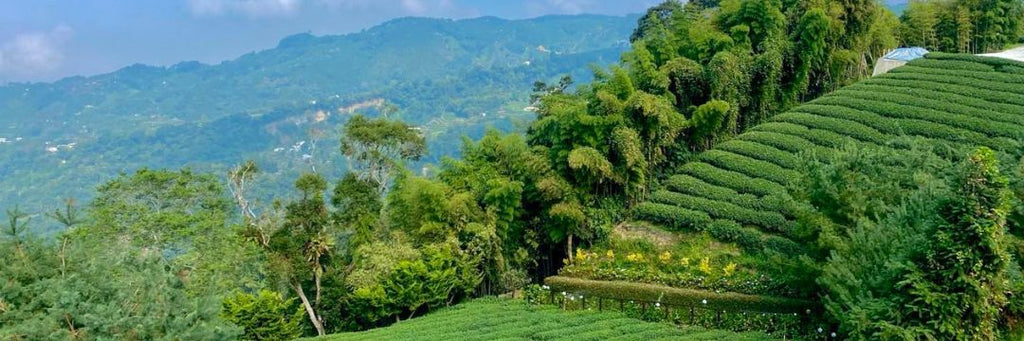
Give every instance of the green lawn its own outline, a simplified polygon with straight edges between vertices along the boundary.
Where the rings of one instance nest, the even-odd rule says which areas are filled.
[[[758,333],[742,333],[696,328],[680,328],[670,324],[647,322],[627,317],[618,313],[586,311],[574,311],[566,312],[554,307],[526,305],[523,301],[488,298],[473,301],[387,327],[362,332],[333,334],[315,340],[345,341],[352,340],[580,340],[768,340],[766,335]]]

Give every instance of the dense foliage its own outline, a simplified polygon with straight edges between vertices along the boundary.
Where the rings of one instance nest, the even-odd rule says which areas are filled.
[[[1024,42],[1024,2],[1017,0],[994,0],[972,1],[959,0],[947,1],[934,1],[912,0],[901,16],[902,25],[900,29],[901,43],[910,46],[921,46],[933,51],[968,53],[980,53],[1000,51],[1008,45]]]
[[[524,135],[488,130],[479,140],[463,137],[460,158],[442,157],[437,165],[424,165],[431,139],[446,137],[388,101],[370,101],[339,109],[340,96],[293,105],[310,110],[298,117],[279,107],[240,107],[243,115],[213,118],[214,132],[254,122],[270,133],[307,134],[273,152],[288,156],[244,162],[216,169],[226,178],[186,168],[178,171],[142,169],[106,180],[81,212],[73,199],[45,216],[64,229],[51,240],[30,234],[40,221],[16,207],[9,210],[0,248],[0,338],[11,339],[281,339],[335,333],[338,339],[425,337],[583,339],[675,337],[700,339],[765,337],[641,324],[614,314],[552,314],[551,309],[484,300],[447,308],[476,296],[506,294],[586,309],[587,297],[616,300],[630,316],[692,324],[725,325],[730,329],[814,333],[857,339],[997,339],[1020,327],[1023,319],[1024,173],[1021,162],[1024,133],[1024,64],[992,58],[934,53],[882,76],[853,83],[868,73],[872,59],[895,44],[896,18],[873,1],[729,0],[661,3],[641,17],[620,66],[593,68],[594,81],[571,88],[573,76],[535,83],[529,109],[538,115]],[[298,36],[284,40],[278,51],[243,57],[256,60],[301,47],[321,46],[316,37]],[[206,74],[241,67],[238,61],[216,67],[178,66]],[[257,89],[296,90],[265,75]],[[479,57],[473,65],[500,71],[502,58]],[[431,22],[411,18],[374,29],[378,35],[404,24]],[[138,138],[181,133],[173,123]],[[374,79],[364,79],[359,86],[372,93]],[[284,175],[293,183],[289,191],[279,189]],[[440,310],[417,322],[405,320]],[[411,75],[431,72],[396,68]],[[235,163],[246,153],[228,153]],[[536,285],[546,282],[562,295]],[[355,113],[370,108],[378,117]]]
[[[674,216],[701,224],[712,218],[736,218],[765,227],[782,224],[786,220],[777,213],[763,213],[732,205],[707,205],[698,198],[650,190],[667,168],[689,158],[690,152],[705,150],[805,99],[810,99],[867,75],[869,61],[894,45],[892,14],[872,2],[834,3],[733,0],[708,8],[697,2],[685,4],[670,0],[646,12],[632,37],[633,49],[624,55],[622,66],[596,72],[594,83],[579,86],[575,92],[562,91],[561,87],[537,87],[546,93],[538,99],[538,119],[529,130],[530,143],[547,159],[556,175],[574,190],[550,211],[572,225],[571,231],[594,231],[608,228],[607,216],[619,216],[623,206],[650,199],[656,202],[722,208],[708,217],[654,206],[639,206],[641,211]],[[713,165],[730,164],[739,167],[731,170],[759,174],[778,184],[797,177],[792,162],[778,165],[741,156],[759,153],[765,149],[751,144],[733,144],[736,154],[717,150],[699,155],[702,160]],[[771,184],[749,183],[764,188],[759,194],[775,191]],[[591,207],[596,211],[585,215],[582,207]],[[571,244],[573,233],[568,233],[567,244]]]

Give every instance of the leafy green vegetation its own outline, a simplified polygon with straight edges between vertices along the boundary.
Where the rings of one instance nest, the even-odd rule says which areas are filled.
[[[198,172],[224,173],[235,163],[255,159],[264,171],[264,183],[254,189],[265,203],[290,192],[292,181],[304,171],[313,168],[329,177],[340,177],[348,166],[346,158],[336,153],[340,127],[355,113],[389,116],[418,126],[428,142],[430,152],[422,161],[436,163],[445,155],[458,155],[462,135],[480,138],[490,126],[505,131],[519,131],[535,114],[526,110],[531,82],[569,75],[582,81],[590,78],[589,66],[613,63],[628,46],[626,39],[638,18],[583,15],[545,17],[525,20],[504,20],[492,17],[462,20],[415,18],[397,19],[361,32],[340,36],[295,35],[282,40],[276,48],[255,52],[213,66],[188,61],[167,67],[135,65],[104,75],[68,78],[54,83],[14,84],[0,85],[0,140],[0,170],[0,208],[18,205],[33,213],[45,211],[71,196],[85,202],[92,198],[94,187],[119,173],[130,173],[143,168],[179,168],[187,165]],[[36,232],[54,235],[61,226],[38,218]]]
[[[275,339],[314,335],[330,339],[746,339],[995,339],[1022,334],[1024,317],[1024,147],[1023,63],[976,56],[933,53],[879,77],[865,79],[874,57],[896,45],[896,18],[873,1],[727,0],[662,3],[641,16],[620,65],[593,68],[593,81],[573,86],[573,77],[536,76],[528,104],[537,117],[519,134],[490,129],[461,139],[460,157],[434,157],[428,152],[438,139],[453,143],[441,130],[491,122],[472,112],[453,126],[424,112],[399,111],[400,99],[378,100],[379,92],[354,105],[339,96],[260,107],[239,106],[243,113],[148,126],[146,133],[129,126],[118,138],[136,142],[163,135],[190,142],[192,128],[210,129],[209,140],[231,143],[234,132],[278,148],[255,156],[230,148],[198,157],[232,161],[233,167],[207,165],[228,180],[201,169],[166,170],[142,168],[103,182],[82,209],[70,198],[58,209],[39,210],[63,231],[46,240],[31,230],[40,222],[15,204],[0,231],[0,338],[19,340],[55,338],[110,339]],[[395,61],[410,57],[357,34],[340,38],[290,37],[277,49],[213,67],[191,65],[209,76],[228,71],[247,76],[284,69],[245,70],[244,63],[298,48],[315,48],[326,39],[352,40],[394,55]],[[458,58],[464,40],[453,39],[442,62],[426,57],[419,68],[374,69],[376,60],[357,62],[377,77],[448,75],[430,71]],[[476,45],[484,52],[470,63],[504,78],[457,94],[502,90],[521,80],[500,65],[507,55]],[[405,19],[373,29],[372,34],[433,27],[430,20]],[[293,96],[288,82],[262,74],[254,90],[278,89]],[[378,87],[371,77],[345,91],[385,91],[403,83]],[[448,24],[516,25],[485,18]],[[134,68],[118,73],[126,84],[147,70]],[[75,144],[55,143],[49,154],[78,150]],[[495,295],[522,296],[526,302],[476,298]],[[287,55],[297,70],[306,70],[303,55]],[[596,309],[626,314],[555,311]],[[410,46],[429,50],[429,42],[407,42]],[[631,319],[680,323],[683,328]],[[163,160],[188,161],[190,157],[176,154]],[[545,54],[540,65],[565,54]],[[293,183],[288,191],[279,188],[283,178]]]
[[[910,1],[901,16],[901,39],[904,45],[924,47],[933,51],[968,53],[981,53],[999,51],[1011,44],[1019,44],[1024,37],[1024,3],[1014,0],[990,0],[988,1]]]
[[[692,340],[763,340],[768,338],[762,334],[752,333],[742,334],[693,328],[680,329],[667,324],[642,321],[615,313],[581,312],[564,312],[552,306],[533,306],[517,301],[490,299],[480,299],[428,315],[422,318],[401,323],[388,327],[364,332],[335,334],[315,340],[435,340],[441,338],[456,338],[462,340],[526,339],[549,340],[642,340],[659,339]]]

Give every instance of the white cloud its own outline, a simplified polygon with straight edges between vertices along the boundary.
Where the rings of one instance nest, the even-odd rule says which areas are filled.
[[[31,76],[52,72],[63,64],[65,57],[63,49],[66,42],[70,40],[74,32],[69,26],[61,24],[48,31],[38,32],[28,32],[15,35],[12,39],[0,44],[0,75]]]
[[[296,13],[301,7],[302,0],[188,0],[188,7],[193,14],[201,16],[220,15],[233,13],[236,14],[242,14],[251,17],[262,17],[285,16]]]
[[[591,5],[590,1],[582,0],[549,0],[548,2],[550,6],[558,11],[568,14],[577,14],[582,13],[585,9]]]
[[[394,9],[407,14],[420,15],[434,11],[449,9],[454,6],[451,0],[186,0],[188,8],[195,16],[215,16],[231,14],[239,14],[254,18],[287,16],[292,15],[307,7],[314,8],[318,7],[334,10]]]

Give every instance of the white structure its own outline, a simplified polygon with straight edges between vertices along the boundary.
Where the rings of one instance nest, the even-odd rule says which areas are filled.
[[[0,138],[0,144],[5,144],[9,143],[8,139],[6,138]]]
[[[873,76],[875,76],[886,73],[895,68],[903,65],[912,60],[924,57],[929,51],[920,47],[910,47],[908,48],[898,48],[891,51],[876,61],[874,70],[873,71]]]

